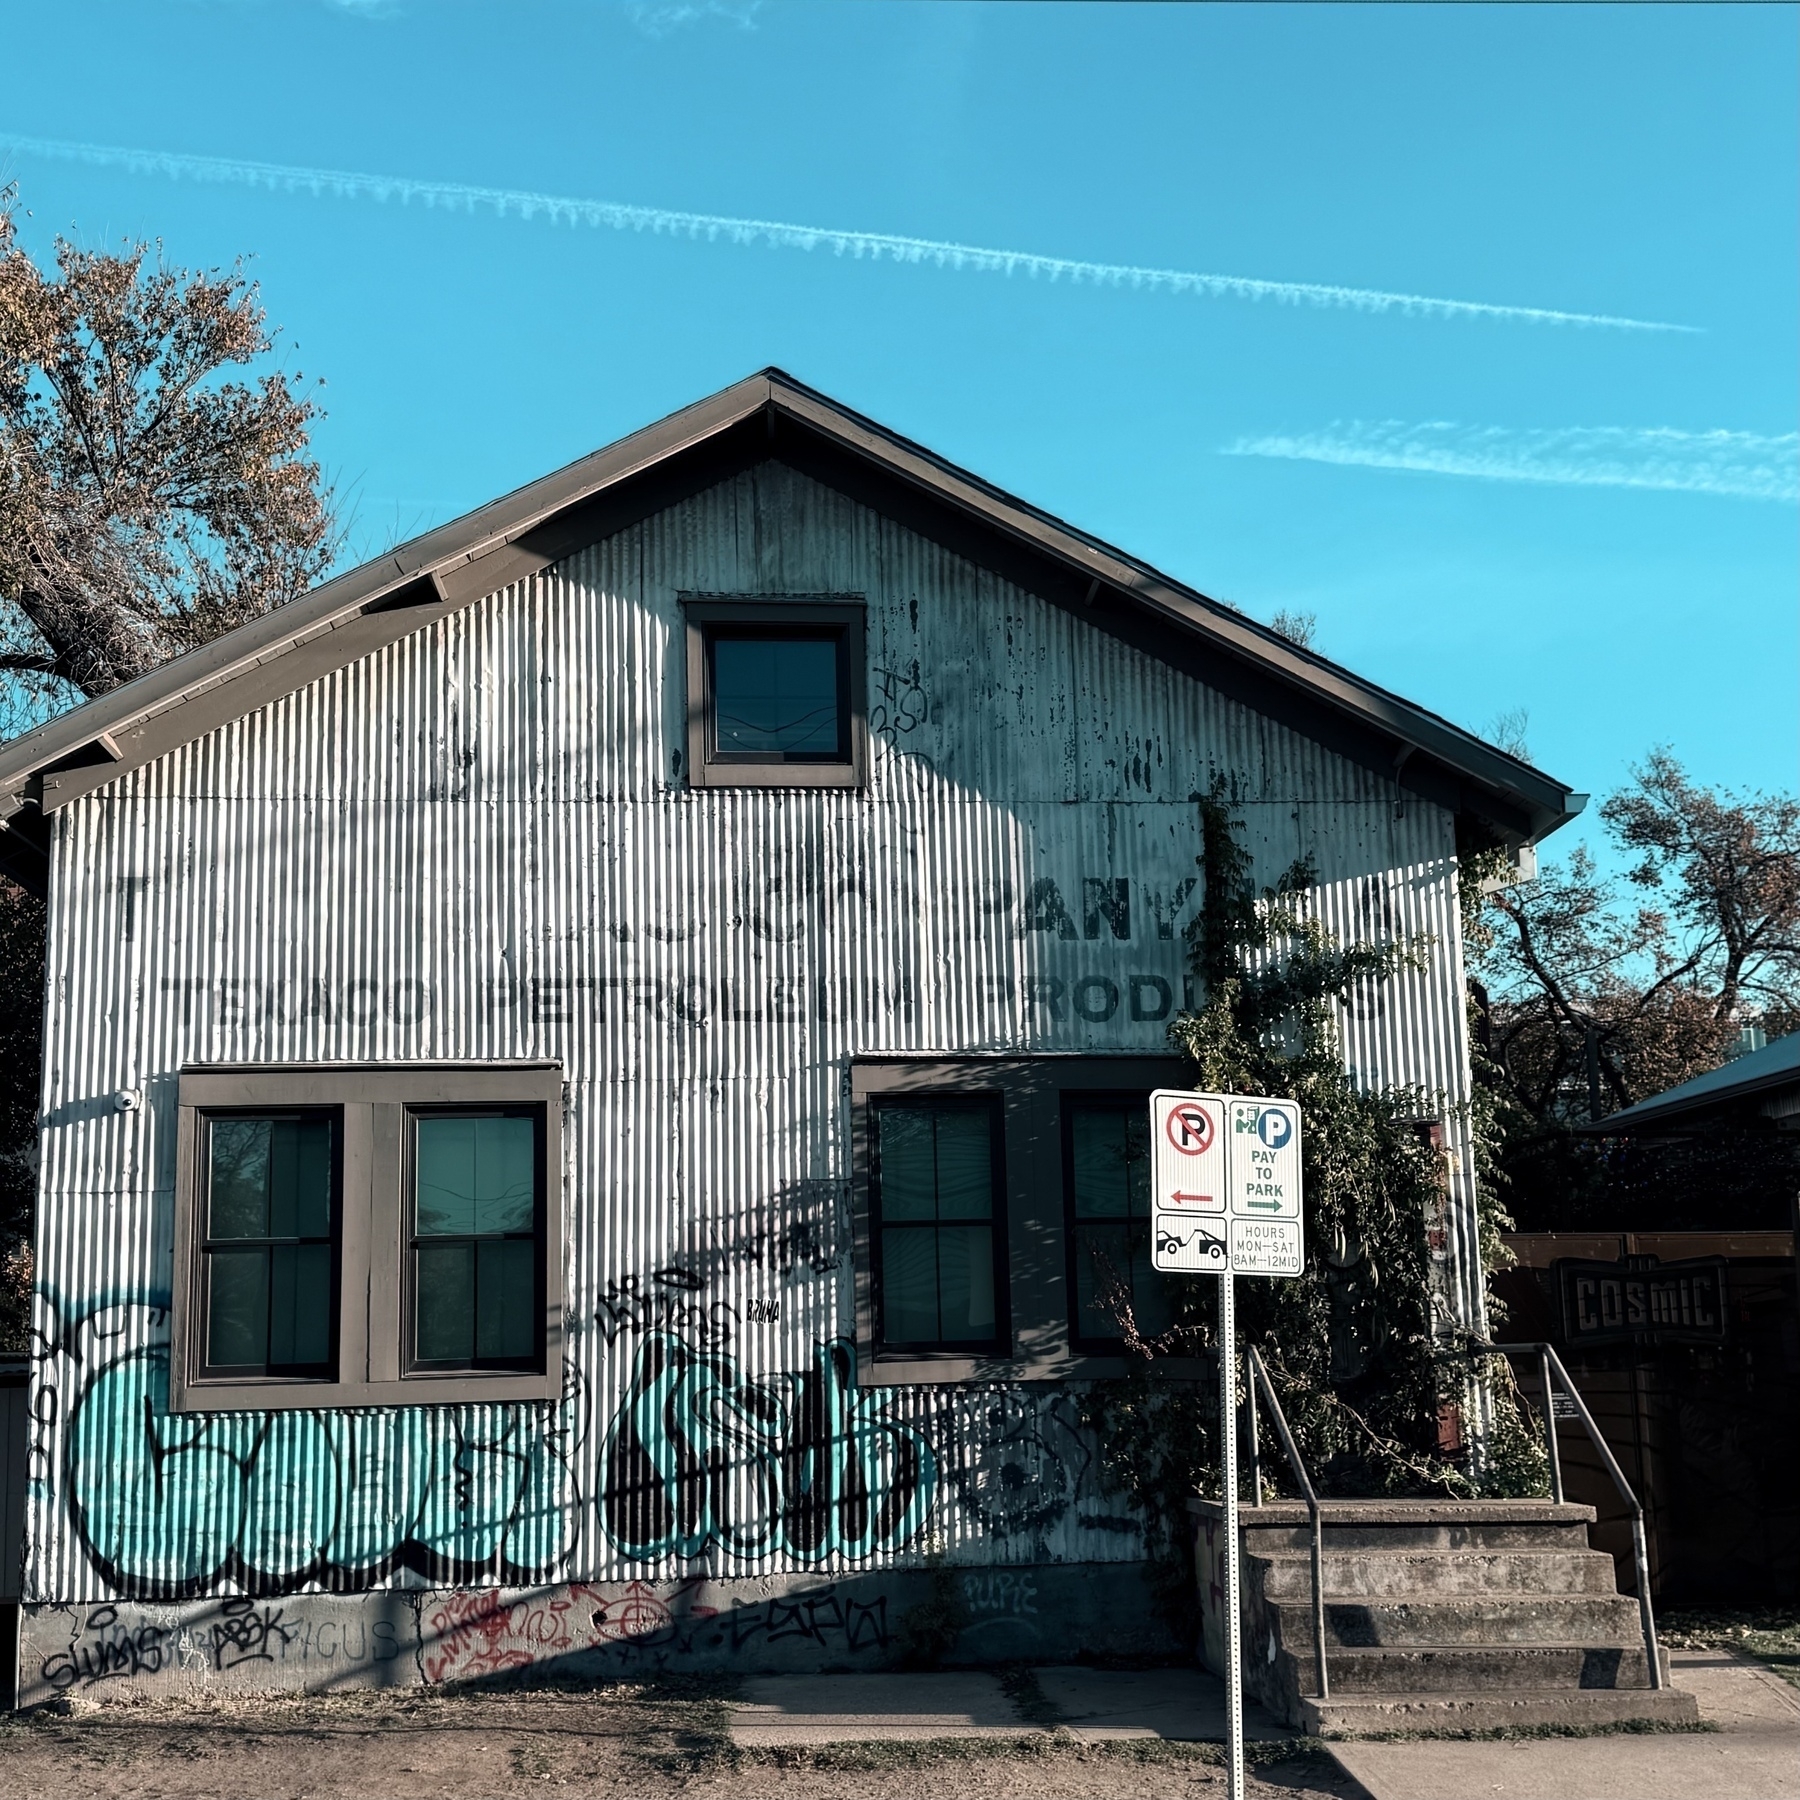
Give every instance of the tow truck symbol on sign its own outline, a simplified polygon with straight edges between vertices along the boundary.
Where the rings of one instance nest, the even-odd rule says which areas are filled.
[[[1225,1238],[1199,1222],[1165,1216],[1158,1220],[1154,1244],[1153,1264],[1159,1268],[1189,1270],[1222,1270],[1227,1266],[1228,1252]]]

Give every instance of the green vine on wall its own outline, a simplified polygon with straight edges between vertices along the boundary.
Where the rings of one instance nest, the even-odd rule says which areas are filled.
[[[1413,1089],[1363,1089],[1345,1069],[1335,1008],[1431,954],[1430,940],[1339,944],[1308,902],[1317,877],[1304,858],[1258,894],[1228,784],[1219,775],[1200,802],[1204,899],[1189,933],[1191,967],[1204,983],[1204,1002],[1169,1028],[1196,1090],[1290,1098],[1302,1107],[1307,1260],[1300,1278],[1238,1283],[1239,1342],[1261,1351],[1309,1469],[1323,1492],[1345,1496],[1543,1492],[1545,1465],[1505,1372],[1490,1378],[1480,1461],[1438,1449],[1439,1405],[1465,1399],[1472,1371],[1433,1337],[1429,1224],[1442,1210],[1445,1170],[1420,1123],[1443,1112],[1437,1097]],[[1083,1403],[1102,1448],[1102,1478],[1137,1501],[1165,1611],[1182,1623],[1192,1619],[1189,1496],[1219,1493],[1218,1379],[1194,1372],[1194,1357],[1216,1364],[1216,1282],[1173,1279],[1173,1323],[1152,1337],[1139,1332],[1125,1283],[1103,1267],[1099,1281],[1136,1366],[1125,1380],[1096,1384]],[[1282,1493],[1285,1473],[1264,1455],[1265,1479]]]

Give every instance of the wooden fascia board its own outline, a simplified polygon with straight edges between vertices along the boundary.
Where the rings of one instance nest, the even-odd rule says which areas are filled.
[[[1458,810],[1470,800],[1511,836],[1534,837],[1570,817],[1566,790],[1552,781],[1525,768],[1421,710],[1273,638],[1239,616],[1061,527],[1057,522],[892,440],[809,395],[778,387],[773,404],[868,465],[909,485],[928,504],[953,507],[1017,546],[1023,563],[986,554],[964,534],[920,529],[957,551],[1059,604],[1085,612],[1093,623],[1274,715],[1321,742],[1395,778],[1400,786]],[[1199,667],[1178,648],[1181,640],[1222,651],[1235,666],[1230,679],[1218,667]],[[1131,612],[1156,616],[1176,635],[1154,643],[1123,627]],[[1060,564],[1071,573],[1068,583],[1046,583],[1021,564],[1034,561]],[[807,472],[832,480],[821,461]]]
[[[767,406],[770,382],[759,375],[522,490],[339,577],[291,603],[51,722],[0,750],[0,791],[24,795],[49,813],[169,751],[546,566],[566,551],[536,540],[557,536],[556,523],[607,492],[631,486],[634,478],[672,467],[684,452],[755,416]],[[104,756],[92,754],[95,745],[111,746]]]
[[[1513,835],[1533,836],[1568,817],[1566,790],[1406,703],[1306,655],[1243,619],[779,375],[759,374],[438,529],[0,750],[0,792],[20,790],[50,812],[194,738],[286,694],[713,482],[762,455],[818,464],[795,437],[834,451],[889,490],[907,489],[940,518],[939,541],[1012,578],[1215,685],[1227,685],[1251,703],[1443,804],[1457,805],[1478,791],[1477,808]],[[1137,627],[1148,619],[1164,628],[1147,639]],[[1225,660],[1196,666],[1204,650]]]

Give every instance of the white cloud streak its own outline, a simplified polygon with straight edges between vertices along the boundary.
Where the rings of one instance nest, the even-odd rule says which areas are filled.
[[[163,178],[234,185],[322,198],[415,204],[434,209],[809,252],[823,250],[857,259],[935,266],[949,270],[1218,299],[1235,299],[1370,313],[1658,333],[1693,333],[1696,327],[1607,315],[1450,299],[1328,284],[1272,280],[1076,260],[913,237],[696,213],[524,191],[2,134],[0,147],[21,155]]]
[[[661,38],[681,29],[713,20],[722,20],[743,30],[754,29],[757,16],[761,9],[761,0],[635,0],[625,8],[627,15],[638,30],[648,37]]]
[[[1468,426],[1449,422],[1347,421],[1315,433],[1244,438],[1226,447],[1222,453],[1520,482],[1680,491],[1795,504],[1800,501],[1800,434],[1770,435],[1725,430],[1690,432],[1664,428],[1599,427],[1528,430]]]

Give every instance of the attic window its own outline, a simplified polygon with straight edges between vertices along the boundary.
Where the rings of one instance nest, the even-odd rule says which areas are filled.
[[[866,735],[864,700],[864,609],[861,600],[807,599],[691,600],[686,603],[688,650],[688,776],[693,786],[860,786],[864,778]]]

